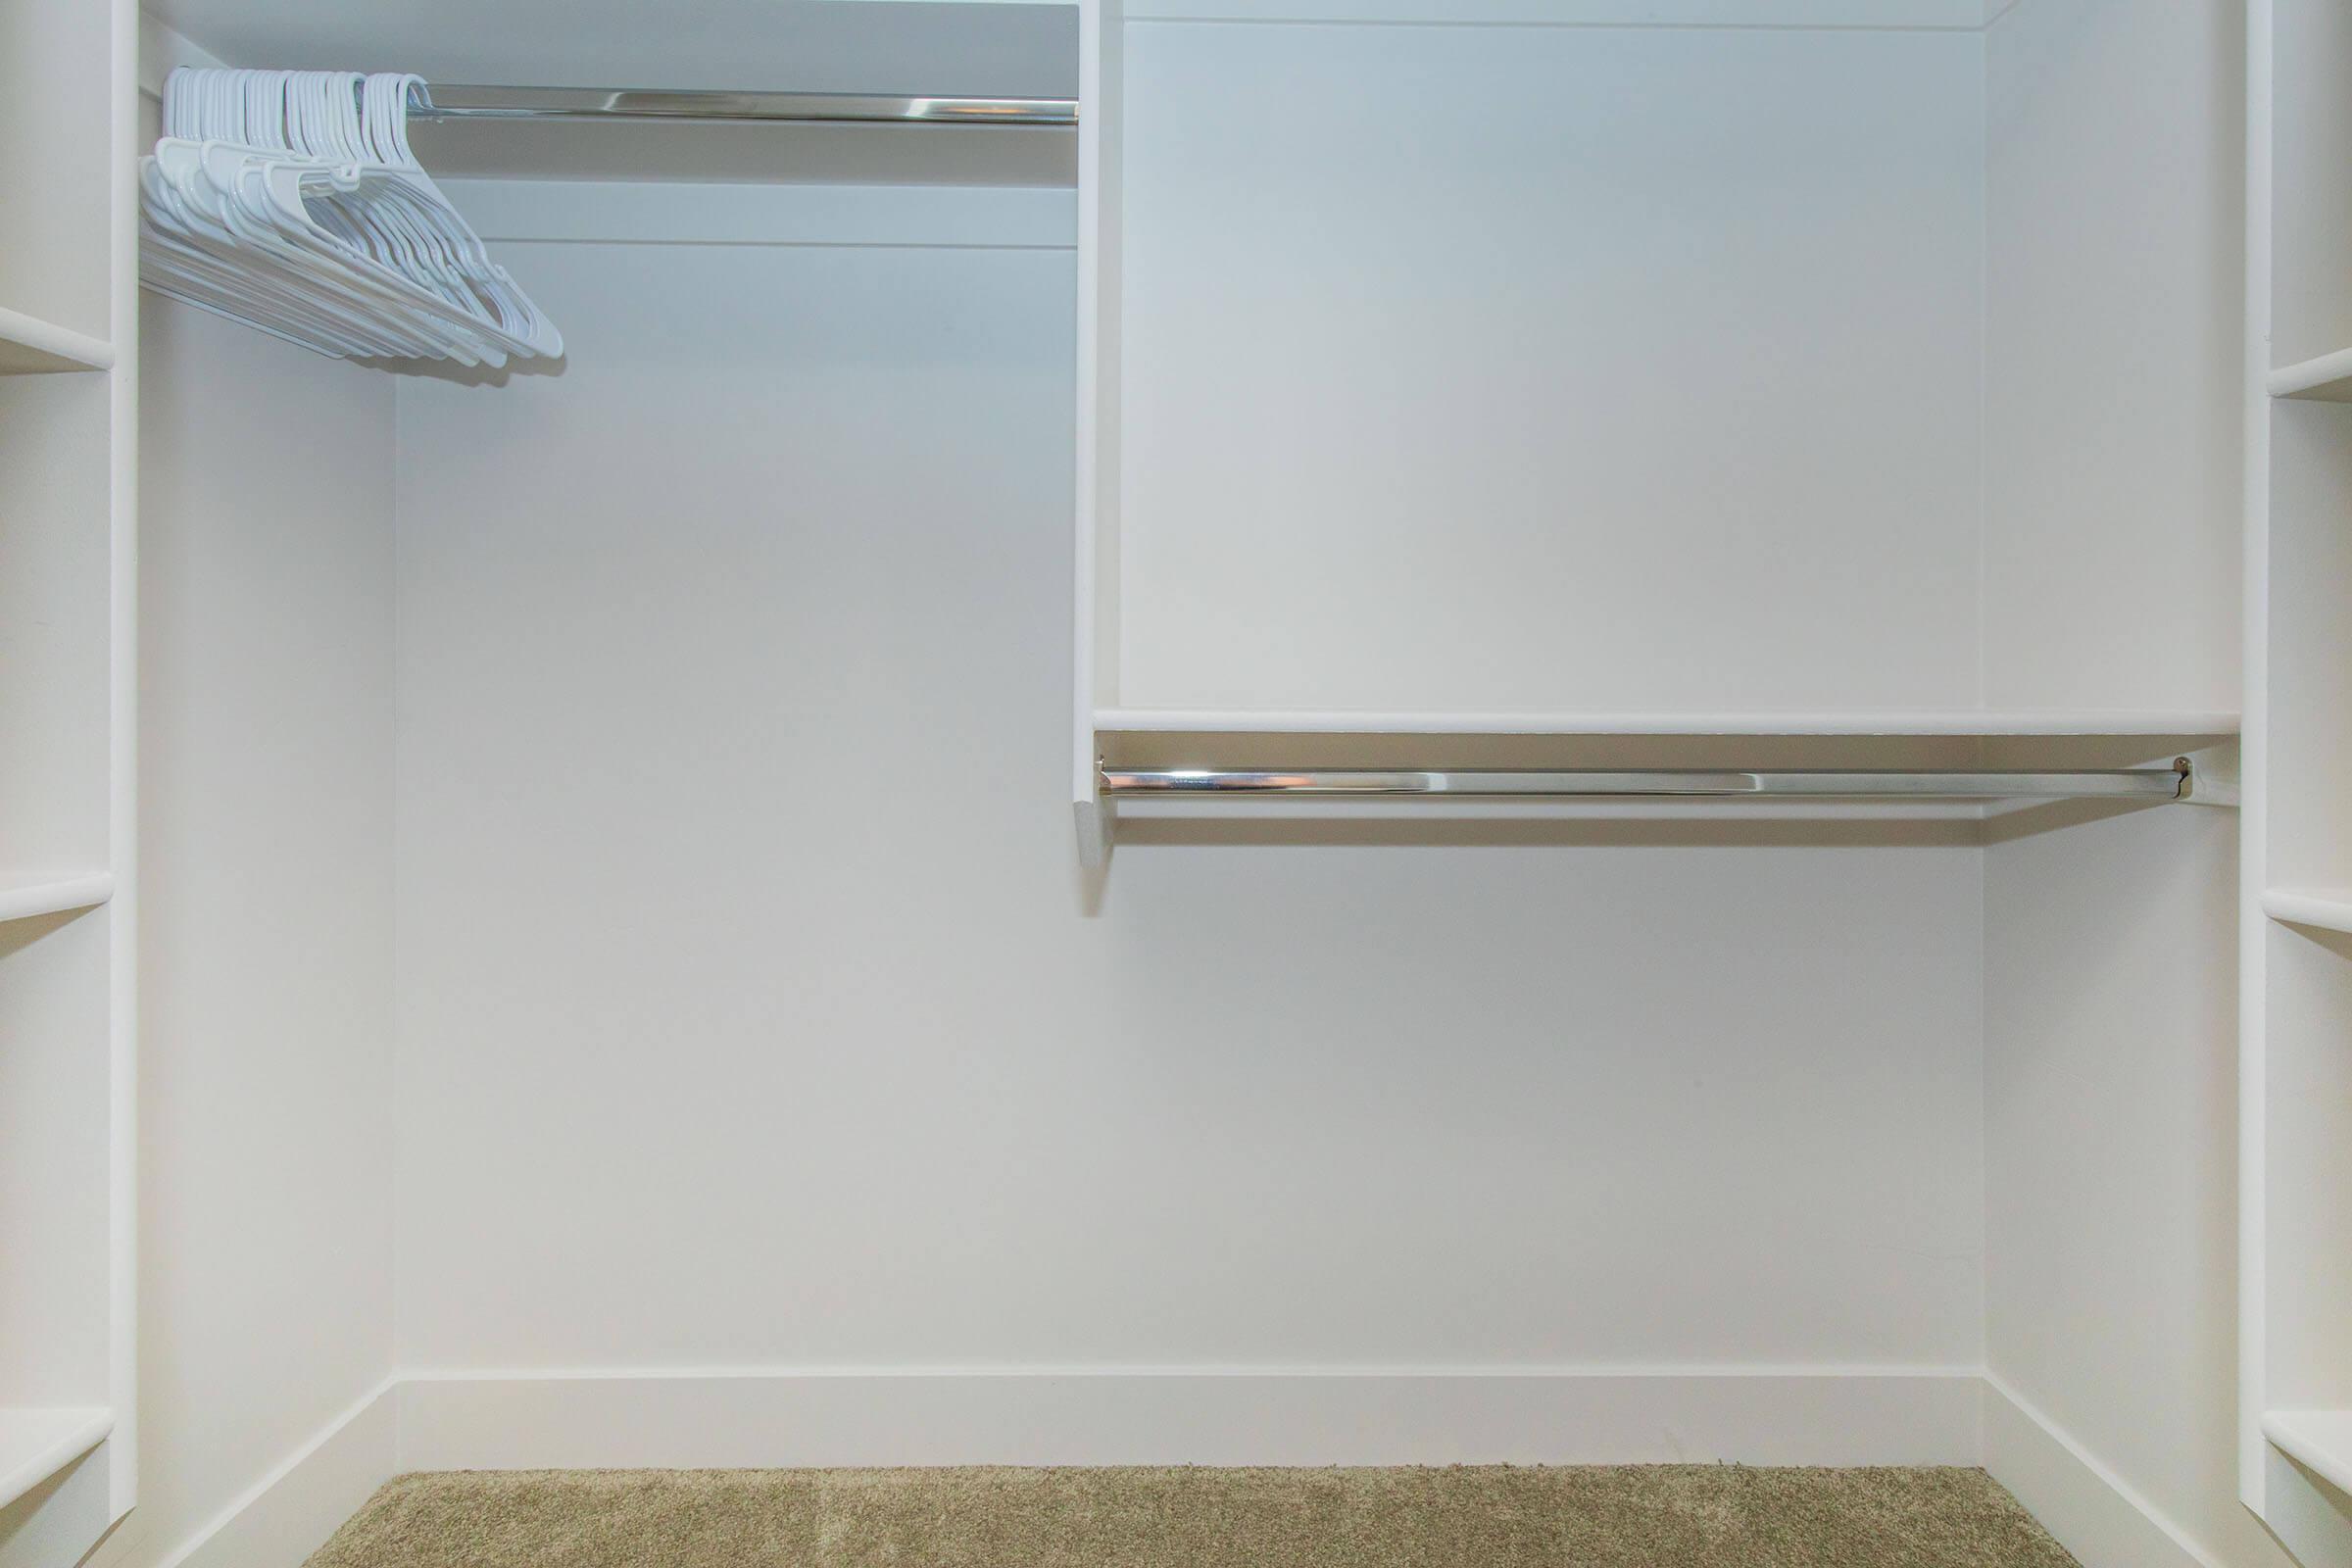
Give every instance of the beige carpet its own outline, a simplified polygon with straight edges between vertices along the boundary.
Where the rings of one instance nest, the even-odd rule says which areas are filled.
[[[470,1472],[411,1474],[389,1482],[310,1561],[310,1568],[2070,1568],[2074,1560],[1984,1471],[1959,1468],[1795,1469],[1696,1466],[1220,1469],[1204,1468]]]

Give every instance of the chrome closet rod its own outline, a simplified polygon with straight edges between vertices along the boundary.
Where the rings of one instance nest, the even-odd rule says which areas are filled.
[[[1392,770],[1382,769],[1142,769],[1102,766],[1102,790],[1110,797],[1189,794],[1324,797],[1400,796],[1544,797],[1767,796],[1807,798],[2018,799],[2122,798],[2171,802],[2189,798],[2194,779],[2186,758],[2168,768],[2063,771],[1721,770],[1717,769],[1567,770],[1506,769]]]
[[[721,123],[863,123],[868,124],[1073,126],[1077,121],[1077,102],[1065,99],[583,88],[435,84],[412,94],[410,118],[430,121],[688,122]]]

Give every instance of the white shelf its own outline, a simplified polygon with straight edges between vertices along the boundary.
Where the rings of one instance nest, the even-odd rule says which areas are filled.
[[[2228,737],[2239,732],[2238,713],[2207,710],[2009,710],[1500,712],[1255,711],[1109,708],[1097,710],[1093,721],[1098,732],[1179,733],[1579,735],[1989,737],[2030,736],[2123,736]]]
[[[2271,397],[2352,403],[2352,348],[2270,371],[2267,384]]]
[[[95,1446],[111,1433],[115,1421],[111,1412],[102,1408],[71,1407],[0,1407],[0,1508],[12,1503]]]
[[[109,901],[113,892],[113,876],[105,871],[28,876],[0,876],[0,922],[19,920],[91,907]]]
[[[115,363],[112,347],[84,334],[0,307],[0,374],[36,373],[107,369]]]
[[[499,180],[650,182],[689,185],[772,181],[787,170],[795,186],[1002,188],[1069,188],[1075,183],[1075,134],[1053,126],[926,127],[911,132],[903,124],[809,124],[691,122],[590,123],[480,121],[420,123],[411,132],[415,150],[437,180]]]
[[[2263,1434],[2271,1444],[2336,1488],[2352,1494],[2352,1410],[2266,1411],[2262,1422]]]
[[[2262,903],[2266,915],[2280,922],[2352,933],[2352,888],[2331,889],[2273,889],[2265,892]]]

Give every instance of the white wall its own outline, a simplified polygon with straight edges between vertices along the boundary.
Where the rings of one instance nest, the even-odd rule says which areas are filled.
[[[1987,1368],[2000,1388],[1987,1417],[1987,1463],[2093,1568],[2196,1560],[2241,1568],[2285,1560],[2235,1497],[2235,813],[2177,810],[2099,819],[1995,840],[1985,856]],[[2215,585],[2236,583],[2243,11],[2229,0],[2150,7],[2135,0],[2021,0],[1988,33],[1986,681],[1996,705],[2063,681],[2060,699],[2086,704],[2236,703],[2236,617]],[[2146,1506],[2137,1521],[2081,1488],[2084,1457]]]
[[[1625,838],[1493,850],[1174,844],[1122,848],[1103,914],[1081,914],[1061,777],[1067,662],[1071,259],[1061,251],[507,243],[501,251],[573,344],[565,373],[485,389],[416,378],[400,385],[400,1361],[405,1370],[842,1366],[1975,1365],[1980,1322],[1979,852],[1934,830],[1819,845],[1787,826],[1696,849]]]
[[[149,1004],[147,1490],[135,1549],[161,1556],[396,1367],[407,1373],[775,1367],[1954,1367],[1995,1377],[2219,1563],[2254,1568],[2269,1550],[2230,1498],[2229,818],[2155,812],[1977,846],[1928,828],[1509,831],[1482,848],[1348,844],[1345,835],[1164,832],[1122,847],[1102,914],[1079,912],[1066,813],[1070,272],[1066,230],[961,214],[943,227],[843,192],[509,189],[500,253],[567,330],[565,371],[488,387],[337,368],[159,304],[147,351]],[[2047,27],[2131,153],[2216,181],[2233,60],[2202,55],[2233,10],[2023,0],[1983,45],[1989,84],[1920,36],[1915,88],[1973,127],[1981,89],[1993,107],[1984,221],[1942,131],[1890,122],[1970,221],[1910,232],[1937,299],[1984,268],[1987,534],[1982,613],[2022,640],[1951,662],[1978,612],[1973,359],[1890,410],[1930,529],[1908,576],[1789,587],[1911,612],[1886,626],[1818,614],[1815,673],[2002,701],[2231,702],[2205,507],[2229,464],[2199,421],[2227,259],[2139,233],[2082,140],[2108,122],[2049,104],[2017,43]],[[2074,399],[2056,330],[2082,346],[2144,345],[2146,369]],[[2132,647],[2025,626],[2045,574]],[[390,1444],[388,1403],[346,1430],[377,1446],[339,1469],[356,1486]],[[426,1381],[412,1404],[460,1432],[466,1396]],[[2091,523],[2110,548],[2069,558],[2046,538]],[[2027,264],[2027,231],[2068,264],[2051,286]],[[1694,359],[1651,395],[1712,391]],[[2071,30],[2100,21],[2113,62]]]
[[[2108,818],[1995,844],[1986,852],[1986,1364],[1995,1380],[2132,1489],[2214,1562],[2243,1568],[2283,1560],[2235,1498],[2235,1287],[2234,815],[2219,811],[2176,810]],[[2061,1499],[2024,1447],[2005,1448],[1996,1430],[1988,1459],[1995,1474],[2038,1509]],[[2088,1568],[2123,1568],[2161,1557],[2098,1555],[2084,1539],[2069,1539]]]
[[[1125,30],[1122,406],[1116,703],[1192,709],[1543,710],[1967,707],[1977,699],[1983,249],[1983,47],[1976,33],[1869,28],[1295,25],[1153,22]]]
[[[167,1562],[391,1371],[391,1155],[392,381],[381,373],[319,359],[248,329],[148,295],[142,331],[142,790],[141,1502],[113,1550],[139,1564]],[[235,1552],[199,1561],[263,1563]]]
[[[1986,32],[1984,699],[1992,707],[2027,705],[2233,710],[2240,704],[2238,631],[2243,270],[2244,16],[2239,0],[2021,0]]]

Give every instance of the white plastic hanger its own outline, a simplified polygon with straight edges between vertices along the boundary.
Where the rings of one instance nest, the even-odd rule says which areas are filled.
[[[562,338],[416,161],[407,139],[407,115],[422,81],[410,75],[311,72],[181,70],[166,81],[163,139],[141,166],[143,271],[150,286],[330,356],[433,359],[492,367],[562,355]]]

